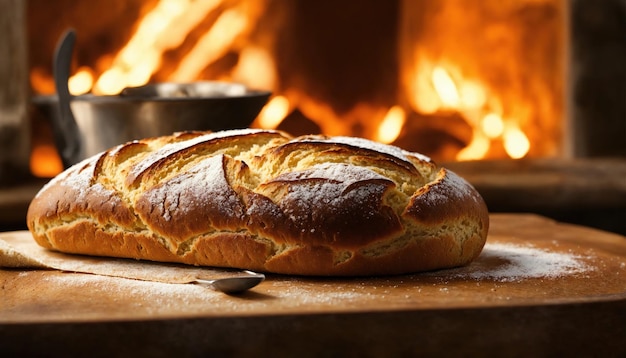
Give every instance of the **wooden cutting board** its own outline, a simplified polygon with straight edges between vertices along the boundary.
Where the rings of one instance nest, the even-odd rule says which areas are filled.
[[[496,214],[491,216],[491,227],[487,245],[479,258],[467,267],[420,274],[388,277],[340,279],[292,277],[269,275],[266,281],[244,295],[230,296],[191,284],[169,284],[49,270],[0,270],[0,344],[11,352],[39,353],[34,339],[46,338],[47,348],[81,355],[88,346],[99,345],[97,355],[150,352],[169,354],[221,353],[238,356],[255,355],[261,352],[275,356],[317,356],[324,353],[334,356],[436,355],[442,352],[470,355],[544,355],[569,353],[620,354],[626,352],[626,237],[588,228],[560,223],[534,215]],[[7,232],[0,236],[29,235],[25,232]]]

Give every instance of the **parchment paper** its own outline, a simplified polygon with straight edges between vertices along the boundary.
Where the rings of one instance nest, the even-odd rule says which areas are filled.
[[[0,240],[0,267],[9,268],[22,268],[57,270],[92,274],[166,283],[191,283],[198,278],[213,279],[239,274],[237,270],[220,269],[144,261],[139,261],[128,259],[108,258],[66,254],[52,251],[41,247],[28,235],[5,235]]]

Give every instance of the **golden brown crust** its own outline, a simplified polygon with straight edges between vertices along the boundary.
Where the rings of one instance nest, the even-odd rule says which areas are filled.
[[[213,133],[188,132],[127,143],[84,161],[65,171],[46,185],[31,203],[26,221],[36,241],[42,246],[63,252],[248,269],[277,273],[307,275],[374,275],[406,273],[465,265],[479,255],[485,242],[489,224],[486,205],[474,188],[455,174],[434,164],[428,157],[357,138],[313,136],[293,138],[283,132],[258,130],[238,130]]]

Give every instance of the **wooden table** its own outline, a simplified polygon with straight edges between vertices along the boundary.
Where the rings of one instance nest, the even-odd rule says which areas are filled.
[[[245,294],[230,296],[187,284],[165,284],[84,274],[36,270],[0,270],[0,348],[10,354],[36,354],[55,352],[78,356],[197,356],[307,356],[368,357],[457,355],[470,356],[542,356],[567,355],[626,356],[626,237],[588,228],[560,223],[535,215],[493,214],[487,246],[481,256],[468,267],[420,274],[377,278],[329,279],[270,275],[265,282]],[[25,235],[25,232],[8,232],[0,235]]]

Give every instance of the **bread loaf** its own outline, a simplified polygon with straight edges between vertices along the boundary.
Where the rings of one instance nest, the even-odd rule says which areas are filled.
[[[489,223],[487,208],[482,198],[471,185],[451,171],[439,167],[425,156],[360,138],[315,136],[292,137],[279,131],[245,129],[219,132],[187,132],[135,141],[118,146],[75,165],[51,180],[31,202],[27,216],[28,228],[39,245],[62,252],[246,269],[281,274],[347,276],[397,274],[461,266],[476,258],[485,244]]]

